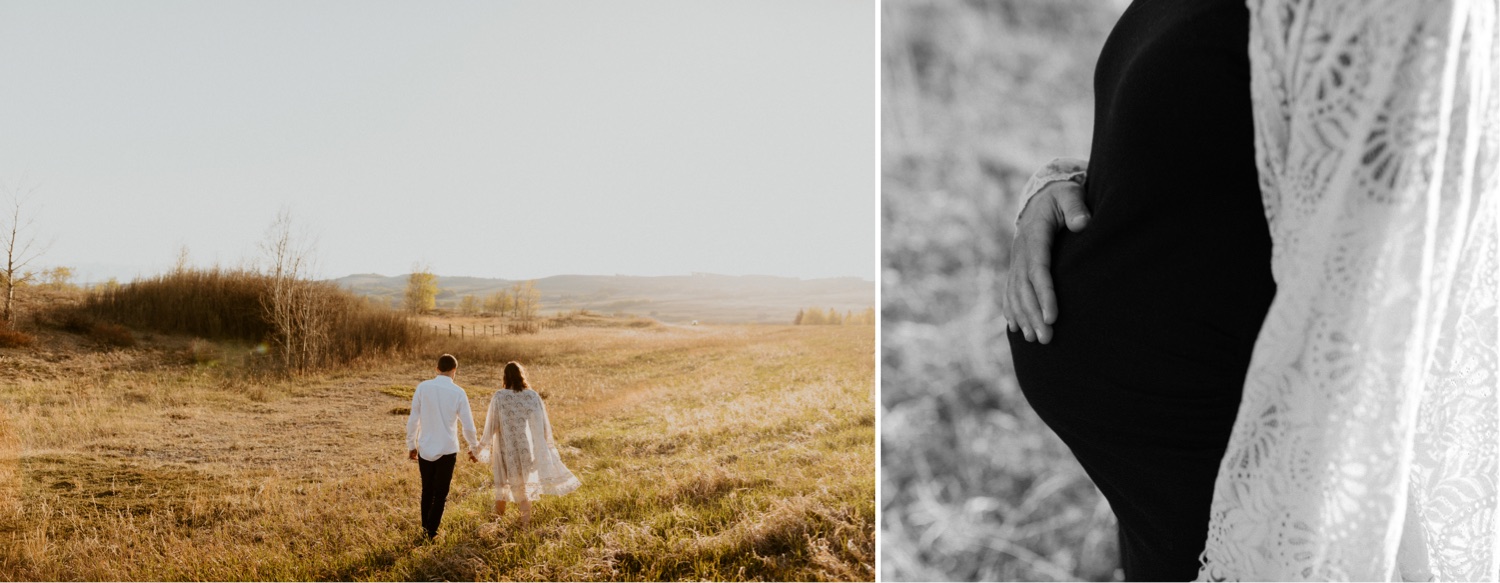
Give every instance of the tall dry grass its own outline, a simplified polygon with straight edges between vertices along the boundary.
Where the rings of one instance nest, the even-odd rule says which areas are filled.
[[[891,0],[883,3],[882,366],[882,580],[1107,580],[1118,577],[1113,514],[1064,445],[1031,411],[1016,384],[997,304],[1021,187],[1036,167],[1055,156],[1087,157],[1092,121],[1092,74],[1098,52],[1123,3],[1091,0],[979,0],[946,2]]]
[[[417,467],[405,459],[403,407],[415,382],[431,377],[435,354],[409,354],[287,379],[248,379],[232,369],[244,344],[157,334],[133,349],[67,348],[68,334],[45,330],[40,340],[50,351],[8,353],[19,365],[1,371],[0,488],[10,468],[20,510],[0,517],[0,580],[110,579],[439,580],[869,580],[874,578],[874,331],[865,327],[657,327],[553,328],[534,335],[431,345],[459,356],[458,383],[467,389],[480,425],[506,360],[521,360],[545,398],[564,460],[585,483],[579,492],[538,502],[531,527],[492,518],[487,467],[460,462],[438,541],[420,541]]]
[[[206,269],[180,269],[116,287],[100,289],[88,293],[80,307],[63,308],[140,329],[173,334],[186,334],[208,339],[275,344],[285,356],[280,363],[299,369],[350,363],[365,357],[385,356],[412,351],[424,345],[429,335],[406,315],[371,303],[329,282],[298,280],[287,281],[250,270],[210,268]],[[291,335],[266,306],[276,303],[271,294],[288,295],[316,310],[317,319],[310,327],[300,320],[292,323],[299,327]]]
[[[0,348],[16,348],[28,346],[32,343],[33,339],[31,335],[15,329],[10,321],[0,319]]]
[[[212,268],[178,270],[146,278],[116,287],[98,289],[88,293],[83,301],[83,312],[140,329],[192,335],[210,339],[259,342],[269,337],[273,331],[260,306],[261,297],[268,291],[270,278],[249,270]]]

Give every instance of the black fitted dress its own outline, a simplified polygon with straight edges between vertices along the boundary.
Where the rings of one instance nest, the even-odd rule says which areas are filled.
[[[1128,580],[1186,580],[1194,578],[1206,538],[1213,485],[1237,411],[1253,345],[1276,288],[1270,273],[1270,239],[1257,182],[1249,83],[1248,42],[1249,12],[1243,0],[1135,0],[1122,15],[1101,52],[1095,72],[1096,116],[1085,191],[1092,218],[1083,233],[1061,232],[1053,251],[1053,272],[1059,309],[1051,344],[1028,343],[1019,332],[1008,335],[1020,386],[1039,416],[1062,438],[1109,501],[1119,520],[1122,561]]]

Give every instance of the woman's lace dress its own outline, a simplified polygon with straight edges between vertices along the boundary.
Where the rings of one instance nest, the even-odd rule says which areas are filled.
[[[1497,455],[1500,400],[1497,396],[1497,205],[1500,199],[1500,52],[1497,0],[1248,0],[1252,16],[1250,49],[1259,175],[1273,242],[1272,270],[1278,290],[1255,346],[1234,430],[1215,487],[1209,536],[1200,579],[1496,580],[1497,575]]]
[[[582,484],[561,461],[543,402],[538,393],[528,388],[519,392],[503,388],[494,394],[489,405],[481,441],[484,445],[479,457],[491,463],[496,500],[515,502],[521,492],[529,501],[538,499],[543,495],[564,495],[576,489]]]

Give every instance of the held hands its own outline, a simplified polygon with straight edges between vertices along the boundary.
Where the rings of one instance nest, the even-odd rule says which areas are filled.
[[[1008,331],[1021,331],[1028,342],[1036,340],[1046,345],[1052,337],[1051,324],[1055,322],[1058,312],[1050,270],[1052,241],[1056,231],[1064,226],[1076,233],[1085,228],[1090,218],[1083,196],[1083,186],[1073,181],[1056,181],[1048,184],[1036,193],[1026,205],[1018,221],[1016,235],[1010,250],[1010,266],[1006,275],[1007,286],[1002,296],[1002,314],[1007,321]]]
[[[410,460],[418,460],[418,454],[416,449],[414,449],[409,451],[408,456]],[[467,455],[469,460],[472,462],[477,463],[478,459],[474,453],[475,452],[470,451]]]

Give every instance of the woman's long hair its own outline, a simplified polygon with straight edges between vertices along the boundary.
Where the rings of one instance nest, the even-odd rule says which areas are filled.
[[[506,364],[504,370],[502,383],[504,388],[518,392],[529,387],[524,370],[519,363],[512,361]]]

